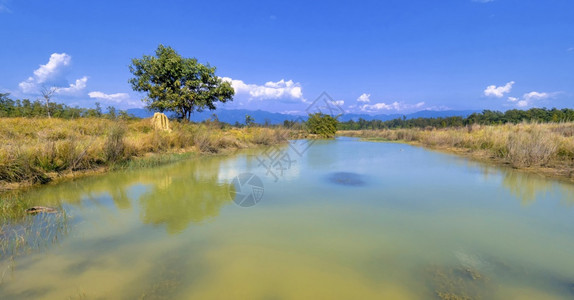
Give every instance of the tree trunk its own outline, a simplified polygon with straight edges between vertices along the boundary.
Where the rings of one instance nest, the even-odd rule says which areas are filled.
[[[46,106],[48,118],[51,118],[49,105],[49,101],[46,101]]]

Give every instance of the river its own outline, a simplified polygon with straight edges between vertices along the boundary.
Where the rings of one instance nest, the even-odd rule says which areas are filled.
[[[298,142],[290,145],[241,152],[235,155],[203,157],[160,167],[110,173],[37,188],[25,193],[39,204],[66,210],[65,226],[49,227],[59,232],[35,237],[35,241],[45,246],[35,247],[10,259],[0,259],[0,299],[7,299],[305,299],[437,299],[457,296],[481,299],[567,299],[574,298],[574,185],[506,168],[490,166],[455,156],[397,143],[364,142],[349,137],[330,141]],[[28,224],[54,221],[39,214],[27,216]]]

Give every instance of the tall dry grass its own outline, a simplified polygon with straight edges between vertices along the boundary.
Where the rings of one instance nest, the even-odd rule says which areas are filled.
[[[511,132],[508,137],[507,148],[508,152],[507,155],[511,163],[517,167],[542,166],[546,165],[553,159],[558,159],[559,138],[561,138],[549,130],[540,126],[531,126],[533,127],[523,130],[516,130]]]
[[[574,122],[553,124],[525,123],[488,126],[475,125],[458,128],[434,129],[404,129],[349,131],[340,131],[339,135],[353,136],[357,137],[395,141],[415,142],[433,148],[443,148],[464,149],[470,151],[482,151],[495,158],[503,160],[517,168],[534,167],[565,167],[574,166]]]
[[[0,189],[11,183],[44,183],[56,176],[65,173],[124,163],[138,157],[143,157],[151,153],[193,152],[210,153],[218,153],[230,150],[279,143],[286,139],[287,133],[284,129],[258,128],[223,128],[213,125],[171,122],[171,132],[155,130],[149,119],[124,121],[116,120],[89,118],[74,120],[53,119],[1,118],[0,126]]]

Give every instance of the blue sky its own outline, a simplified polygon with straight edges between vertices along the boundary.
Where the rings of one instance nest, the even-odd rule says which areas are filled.
[[[172,47],[182,55],[217,67],[217,75],[231,81],[236,91],[234,102],[222,106],[228,108],[262,109],[277,112],[302,113],[315,98],[325,91],[347,112],[378,114],[405,113],[426,109],[436,110],[491,109],[501,110],[536,107],[574,107],[574,0],[415,0],[345,1],[78,1],[71,0],[50,1],[0,0],[0,92],[11,92],[13,97],[36,99],[41,85],[58,87],[56,101],[91,108],[96,101],[123,109],[142,106],[142,94],[133,92],[128,82],[130,59],[153,53],[160,43]]]

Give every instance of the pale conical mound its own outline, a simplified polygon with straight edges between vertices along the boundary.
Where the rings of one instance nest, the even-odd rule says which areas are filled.
[[[169,125],[169,121],[166,115],[162,113],[156,112],[153,117],[152,120],[153,127],[157,130],[161,130],[170,131]]]

